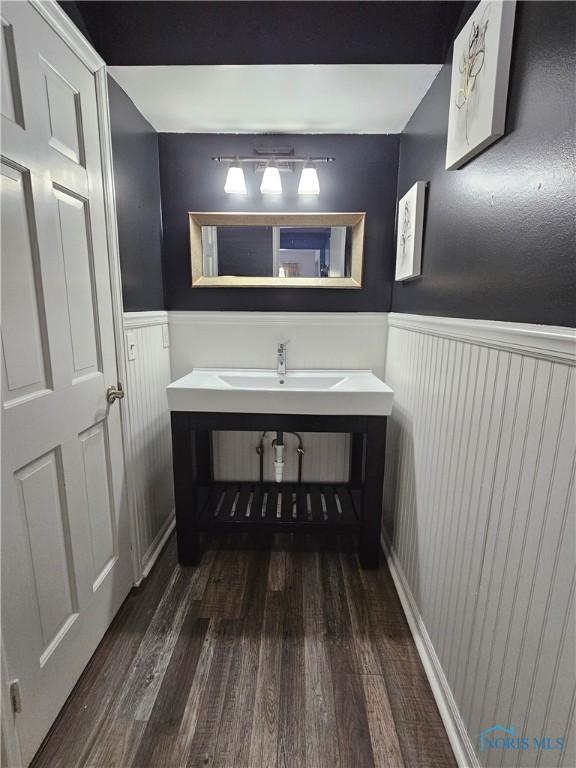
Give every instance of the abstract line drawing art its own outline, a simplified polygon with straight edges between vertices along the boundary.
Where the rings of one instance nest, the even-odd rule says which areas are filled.
[[[426,190],[426,181],[418,181],[412,187],[400,200],[398,206],[398,229],[395,280],[408,280],[419,276],[421,272],[421,257],[424,221],[424,206]]]
[[[406,200],[404,206],[401,232],[402,254],[402,261],[405,261],[408,254],[408,245],[412,237],[411,228],[411,212],[409,200]]]
[[[461,85],[456,94],[455,103],[458,109],[465,109],[465,130],[466,140],[469,145],[468,124],[468,115],[478,78],[483,69],[486,53],[486,33],[489,22],[489,18],[483,18],[479,24],[472,21],[467,48],[463,52],[458,69],[461,76]],[[490,6],[486,6],[487,14]]]
[[[451,82],[451,90],[446,159],[446,169],[457,169],[502,135],[505,129],[506,106],[515,9],[515,0],[482,0],[454,42]]]

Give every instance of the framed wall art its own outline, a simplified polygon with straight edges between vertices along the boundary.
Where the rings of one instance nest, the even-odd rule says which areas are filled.
[[[454,42],[446,158],[446,170],[457,169],[497,139],[504,134],[508,85],[515,12],[515,0],[482,0]]]
[[[418,180],[412,187],[401,199],[398,204],[397,247],[395,281],[408,280],[417,277],[421,274],[421,260],[424,220],[425,197],[427,182]]]

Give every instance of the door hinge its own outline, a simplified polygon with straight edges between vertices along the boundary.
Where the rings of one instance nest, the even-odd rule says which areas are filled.
[[[12,707],[13,713],[18,713],[22,712],[22,708],[19,679],[10,682],[10,696]]]

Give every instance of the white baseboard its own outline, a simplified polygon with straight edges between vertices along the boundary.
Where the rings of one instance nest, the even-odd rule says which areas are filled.
[[[142,575],[135,585],[136,587],[140,586],[142,582],[149,574],[162,551],[168,539],[175,527],[175,514],[173,513],[167,520],[143,558]]]
[[[402,568],[384,532],[382,532],[381,541],[390,571],[420,657],[443,722],[459,768],[482,768],[480,764],[454,699],[449,685],[411,591],[404,576]]]

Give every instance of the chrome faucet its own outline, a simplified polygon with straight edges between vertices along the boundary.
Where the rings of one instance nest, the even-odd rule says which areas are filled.
[[[286,374],[286,343],[279,343],[277,349],[277,373],[280,377]]]

